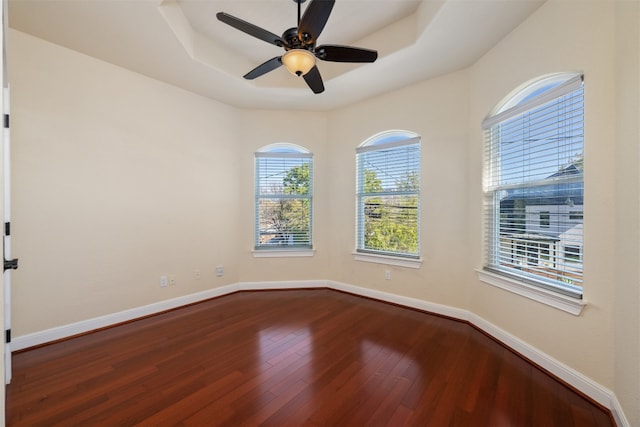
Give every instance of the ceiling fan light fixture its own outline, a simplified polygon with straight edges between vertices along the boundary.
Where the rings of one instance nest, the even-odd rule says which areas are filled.
[[[315,56],[309,51],[305,49],[291,49],[282,56],[282,62],[291,73],[298,76],[302,76],[308,73],[315,65]]]

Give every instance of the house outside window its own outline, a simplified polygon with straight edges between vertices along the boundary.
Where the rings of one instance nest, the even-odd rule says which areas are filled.
[[[357,170],[357,218],[357,253],[380,255],[418,259],[420,255],[420,208],[421,144],[420,139],[416,134],[400,131],[391,131],[377,135],[364,143],[356,150]]]
[[[312,249],[313,155],[308,150],[293,144],[273,144],[262,149],[255,153],[255,238],[254,245],[256,250],[271,250]]]
[[[485,131],[485,185],[486,249],[485,270],[577,298],[582,298],[583,209],[584,199],[583,102],[583,80],[581,75],[563,74],[544,77],[522,89],[483,123]]]

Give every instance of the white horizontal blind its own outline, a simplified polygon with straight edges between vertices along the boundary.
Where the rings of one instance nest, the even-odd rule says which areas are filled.
[[[583,272],[584,189],[583,110],[584,97],[582,79],[580,75],[485,121],[486,160],[485,205],[487,255],[485,268],[515,276],[572,296],[581,297]]]
[[[256,179],[255,188],[255,249],[312,248],[312,224],[313,168],[312,155],[307,153],[277,152],[257,152],[255,156]]]
[[[404,140],[359,147],[357,151],[357,171],[358,175],[357,190],[357,251],[416,258],[420,256],[420,166],[421,158],[419,137]]]

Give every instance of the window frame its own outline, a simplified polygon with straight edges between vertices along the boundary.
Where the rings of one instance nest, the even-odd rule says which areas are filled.
[[[270,257],[298,257],[313,256],[315,252],[313,245],[313,213],[314,207],[313,198],[313,168],[313,153],[301,146],[289,143],[276,143],[261,148],[254,153],[254,229],[253,256],[257,258]],[[262,231],[261,224],[261,202],[267,200],[291,200],[308,201],[308,244],[264,244],[261,240]],[[299,166],[294,166],[290,168],[308,165],[309,174],[307,194],[286,194],[284,189],[279,193],[267,195],[261,192],[261,171],[262,163],[270,161],[264,159],[272,159],[271,163],[281,161],[286,165],[288,161],[294,163],[299,162]]]
[[[567,95],[583,90],[583,75],[574,73],[562,73],[542,77],[523,85],[507,97],[507,101],[498,106],[483,123],[486,134],[485,139],[485,179],[484,183],[485,205],[485,259],[483,268],[476,270],[480,280],[574,314],[578,316],[584,306],[582,286],[564,286],[555,280],[551,280],[531,274],[522,274],[497,265],[503,257],[502,232],[505,226],[501,218],[501,200],[497,196],[505,187],[495,184],[503,181],[498,161],[489,148],[501,143],[492,139],[488,130],[508,120],[556,101]],[[565,261],[564,242],[545,243],[541,240],[536,244],[538,248],[535,257],[538,263],[551,262],[547,257]],[[558,214],[551,213],[548,226],[542,215],[544,211],[539,211],[538,228],[542,230],[555,225],[553,217]],[[582,239],[579,243],[579,259],[568,261],[580,265],[580,274],[582,274],[582,264],[583,244]],[[538,185],[546,184],[547,180],[520,185],[524,188],[534,188]],[[576,217],[566,221],[566,225],[584,223]],[[579,183],[584,193],[584,173],[583,168],[579,176]],[[584,115],[584,95],[580,91],[581,102],[579,109]],[[581,148],[582,162],[584,162],[584,136]],[[532,256],[527,258],[527,266],[534,261]],[[584,135],[584,122],[580,121],[582,133]],[[542,250],[543,244],[550,249]],[[516,211],[511,211],[511,215],[515,215]],[[492,175],[492,171],[500,175]],[[558,181],[563,181],[561,176]]]
[[[387,131],[376,135],[363,142],[356,150],[356,220],[355,234],[356,246],[353,255],[356,261],[370,262],[410,268],[419,268],[422,262],[421,253],[421,189],[421,171],[422,167],[421,150],[421,138],[417,134],[407,131]],[[417,197],[416,213],[417,217],[415,228],[417,243],[417,249],[415,253],[411,253],[389,250],[381,250],[365,247],[365,236],[366,222],[365,213],[366,199],[373,197],[396,197]],[[417,146],[417,160],[413,159],[414,165],[407,165],[406,173],[417,173],[417,180],[418,188],[408,189],[404,191],[388,191],[383,189],[373,192],[363,190],[366,180],[364,176],[365,170],[361,167],[359,162],[366,157],[368,153],[372,153],[393,150],[405,150],[410,146]]]

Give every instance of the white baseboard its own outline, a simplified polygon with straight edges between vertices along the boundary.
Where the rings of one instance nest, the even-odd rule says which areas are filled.
[[[437,314],[462,320],[467,320],[469,315],[468,311],[449,306],[447,306],[422,300],[399,295],[370,289],[333,281],[328,281],[326,286],[331,289],[342,291],[370,298],[384,301]]]
[[[587,394],[599,403],[608,407],[611,392],[561,362],[542,352],[530,345],[477,315],[473,314],[470,319],[470,322],[496,339],[553,374],[562,380],[574,386]]]
[[[239,282],[237,285],[239,290],[267,290],[282,289],[325,288],[329,287],[327,280],[303,280],[301,281],[290,281],[268,282]]]
[[[621,427],[631,427],[630,423],[626,417],[624,412],[615,394],[612,392],[611,399],[611,405],[606,407],[611,410],[616,426]]]
[[[12,338],[12,351],[17,351],[77,335],[151,315],[208,299],[224,295],[238,291],[238,284],[233,284],[163,301],[123,311],[49,329],[34,333]]]
[[[466,310],[390,293],[369,289],[335,281],[319,280],[268,282],[241,282],[135,308],[115,313],[14,338],[12,342],[12,350],[16,351],[58,340],[172,309],[239,291],[314,288],[328,288],[421,310],[469,322],[583,393],[611,411],[618,427],[631,427],[618,401],[613,392],[550,356],[473,313]]]

